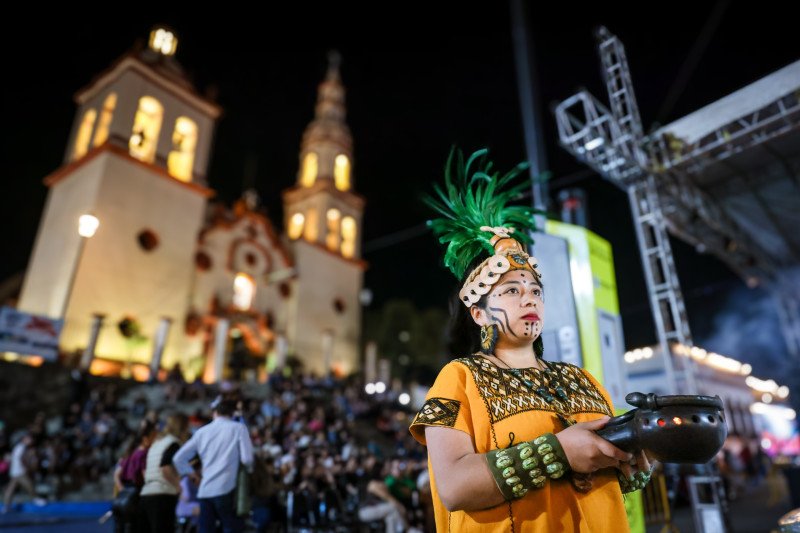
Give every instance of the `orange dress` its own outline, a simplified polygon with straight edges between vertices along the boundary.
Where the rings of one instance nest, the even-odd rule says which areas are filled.
[[[452,361],[441,370],[423,405],[410,426],[410,430],[415,439],[425,446],[425,426],[449,427],[469,434],[477,453],[484,453],[534,439],[545,433],[556,433],[564,428],[552,405],[533,392],[509,371],[480,356],[471,356]],[[429,462],[437,532],[628,532],[629,528],[622,495],[615,469],[604,469],[593,474],[591,490],[586,493],[576,491],[567,475],[557,480],[548,480],[543,488],[531,490],[522,498],[484,510],[448,512],[439,498],[433,471]],[[612,405],[607,392],[593,377],[579,367],[565,363],[549,363],[568,392],[568,405],[561,403],[558,407],[569,414],[578,422],[587,422],[612,413]],[[522,378],[533,382],[536,387],[546,382],[542,370],[520,369]]]

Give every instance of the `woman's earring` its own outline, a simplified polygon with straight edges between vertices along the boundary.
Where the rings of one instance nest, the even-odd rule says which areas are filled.
[[[490,324],[481,326],[480,330],[481,350],[485,355],[493,355],[498,335],[498,331],[496,327]]]

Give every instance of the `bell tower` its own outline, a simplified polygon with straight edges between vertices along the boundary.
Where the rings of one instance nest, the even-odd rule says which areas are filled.
[[[101,332],[95,354],[102,359],[148,363],[159,322],[166,316],[173,323],[163,361],[167,367],[182,349],[182,327],[190,294],[196,244],[207,201],[213,193],[205,184],[215,124],[221,110],[215,103],[200,95],[175,58],[179,39],[169,27],[155,27],[150,34],[148,44],[130,50],[76,94],[77,112],[62,166],[44,179],[49,191],[19,302],[20,310],[66,319],[60,342],[62,350],[72,351],[86,345],[92,314],[105,314],[107,327]],[[125,317],[133,317],[141,328],[141,343],[133,343],[114,326]],[[93,238],[78,235],[78,219],[88,213],[100,223]]]
[[[341,57],[333,51],[329,56],[326,76],[319,86],[314,118],[304,132],[299,157],[300,164],[296,184],[283,192],[286,235],[294,251],[295,263],[300,280],[293,304],[298,320],[289,321],[295,331],[288,332],[290,345],[311,369],[324,373],[332,368],[346,372],[353,370],[357,364],[361,314],[359,296],[362,287],[365,265],[361,258],[361,226],[365,200],[353,190],[353,139],[346,121],[345,92],[340,73]]]

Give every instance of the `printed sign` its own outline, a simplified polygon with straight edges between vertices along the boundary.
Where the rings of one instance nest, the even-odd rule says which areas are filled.
[[[58,341],[64,320],[51,318],[39,315],[33,315],[8,307],[1,307],[0,312],[0,352],[12,352],[22,355],[39,355],[50,360],[56,360],[58,353]]]

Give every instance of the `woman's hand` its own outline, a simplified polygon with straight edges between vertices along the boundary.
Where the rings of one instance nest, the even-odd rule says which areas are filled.
[[[605,416],[600,419],[588,422],[578,423],[556,434],[570,464],[572,470],[579,473],[592,473],[600,469],[610,467],[619,467],[621,463],[627,464],[633,459],[633,455],[618,448],[595,433],[595,431],[604,427],[608,420],[609,416]]]
[[[626,463],[621,463],[619,467],[621,471],[628,479],[632,479],[633,475],[638,471],[648,473],[650,473],[652,468],[651,461],[643,450],[634,455],[634,459]]]

